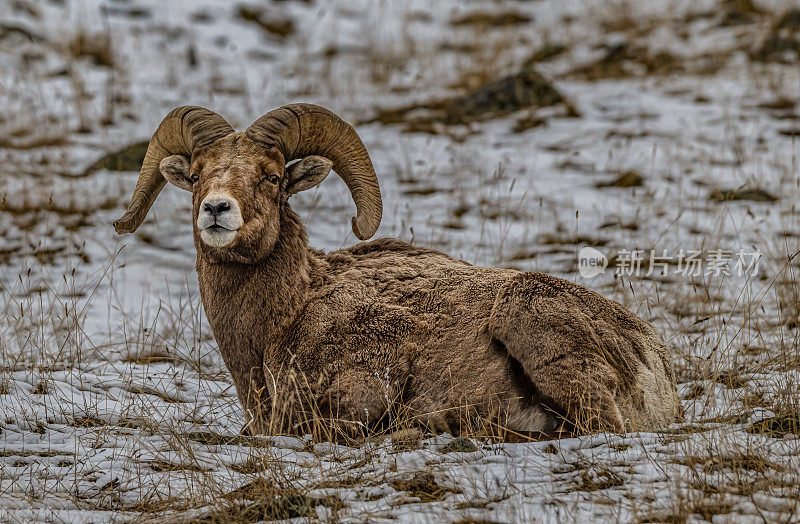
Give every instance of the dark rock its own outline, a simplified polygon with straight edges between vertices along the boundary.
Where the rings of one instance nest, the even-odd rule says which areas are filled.
[[[84,170],[83,177],[102,169],[106,169],[112,171],[138,171],[141,167],[147,148],[149,144],[148,140],[133,143],[113,152],[108,153],[100,158]]]
[[[444,108],[447,123],[460,123],[505,115],[525,108],[551,106],[563,102],[564,98],[560,92],[531,66],[527,66],[518,73],[489,83],[478,89],[466,95],[451,100]]]
[[[748,433],[755,434],[764,434],[776,438],[782,438],[789,434],[800,435],[800,414],[792,413],[793,414],[782,415],[766,418],[755,422],[747,429]]]
[[[462,437],[458,437],[453,440],[439,449],[440,452],[445,453],[457,452],[466,453],[474,452],[478,449],[476,445],[469,439]]]
[[[362,123],[380,122],[386,124],[405,123],[410,131],[437,132],[444,125],[458,125],[500,117],[524,109],[564,104],[567,116],[577,116],[577,111],[550,82],[536,71],[532,65],[527,65],[517,73],[488,83],[477,89],[466,94],[448,99],[417,104],[395,109],[380,110],[376,115]]]

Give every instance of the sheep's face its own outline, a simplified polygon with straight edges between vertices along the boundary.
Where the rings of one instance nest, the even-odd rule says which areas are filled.
[[[289,195],[314,186],[323,180],[330,170],[333,162],[323,157],[309,156],[288,167],[279,151],[259,146],[242,133],[233,133],[204,148],[196,150],[191,160],[179,155],[167,157],[160,164],[161,173],[174,185],[192,192],[193,198],[194,237],[197,249],[217,261],[232,260],[247,263],[255,263],[266,257],[273,249],[280,231],[280,212]]]

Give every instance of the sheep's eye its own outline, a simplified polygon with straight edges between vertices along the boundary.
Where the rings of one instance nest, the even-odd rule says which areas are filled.
[[[195,173],[190,175],[190,180],[192,183],[196,183],[199,179],[199,175]]]
[[[277,175],[273,174],[266,174],[262,180],[262,182],[265,181],[269,182],[271,184],[275,184],[278,182],[279,178]]]

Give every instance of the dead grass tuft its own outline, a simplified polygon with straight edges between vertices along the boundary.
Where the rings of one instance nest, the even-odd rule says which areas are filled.
[[[234,504],[211,511],[202,516],[184,521],[188,523],[250,523],[299,518],[316,516],[315,507],[322,506],[335,510],[343,507],[339,498],[331,496],[323,497],[313,497],[295,493],[286,493],[279,490],[268,490],[259,494],[257,499],[253,502],[248,504]]]
[[[91,33],[82,31],[75,34],[67,44],[67,50],[74,58],[89,58],[95,65],[107,67],[113,67],[115,64],[115,60],[110,33]]]
[[[710,457],[703,465],[703,470],[707,473],[713,473],[728,470],[734,471],[739,470],[751,471],[764,474],[769,471],[783,471],[783,466],[772,461],[762,455],[751,454],[743,452],[733,454]]]
[[[574,69],[568,76],[588,81],[612,78],[624,78],[672,74],[684,72],[684,66],[681,60],[666,50],[654,52],[644,47],[626,42],[608,48],[603,56],[596,61]]]
[[[625,171],[617,176],[616,178],[610,181],[597,183],[596,187],[600,188],[611,187],[621,188],[640,187],[644,185],[644,177],[636,171]]]
[[[417,472],[409,478],[394,480],[390,484],[395,490],[408,493],[410,496],[418,498],[423,502],[430,502],[442,500],[448,493],[458,493],[458,491],[451,488],[444,488],[437,483],[432,473],[428,472]]]
[[[747,201],[767,203],[776,202],[778,198],[762,188],[754,188],[750,189],[744,188],[739,188],[735,189],[718,189],[711,193],[709,199],[719,202],[736,201]]]
[[[259,6],[239,4],[237,14],[241,19],[255,24],[261,29],[271,36],[281,38],[285,38],[291,35],[296,31],[294,21],[277,11],[268,10],[263,7]]]
[[[620,487],[624,485],[625,481],[624,477],[612,468],[603,466],[597,466],[584,469],[579,473],[579,480],[576,484],[576,489],[583,491],[591,492],[603,490],[616,487]]]
[[[199,472],[206,471],[196,464],[189,463],[185,464],[181,463],[175,463],[163,460],[154,460],[154,461],[145,462],[147,466],[154,471],[159,472],[189,471]]]
[[[264,437],[260,437],[241,435],[223,435],[207,431],[189,432],[186,436],[189,440],[203,444],[213,446],[218,446],[225,445],[264,448],[269,447],[273,445],[272,441]]]
[[[689,499],[681,498],[678,503],[678,508],[671,512],[660,512],[656,514],[642,518],[641,522],[646,523],[656,523],[683,524],[690,521],[690,517],[697,516],[706,521],[711,522],[715,516],[730,514],[733,509],[733,504],[722,495],[708,497],[697,497]]]
[[[509,11],[499,12],[495,11],[474,11],[469,13],[455,18],[451,21],[451,25],[456,26],[482,26],[503,27],[530,23],[533,19],[529,16],[519,12]]]

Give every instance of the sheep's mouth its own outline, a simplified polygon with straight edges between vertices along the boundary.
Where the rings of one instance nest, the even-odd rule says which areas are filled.
[[[210,247],[219,248],[225,247],[231,244],[237,235],[239,229],[230,229],[218,224],[212,224],[200,230],[200,237],[203,242]]]
[[[208,231],[213,233],[229,231],[232,232],[237,230],[235,229],[230,229],[216,223],[212,225],[205,228],[204,227],[204,231]]]

